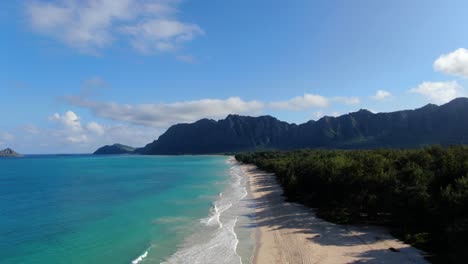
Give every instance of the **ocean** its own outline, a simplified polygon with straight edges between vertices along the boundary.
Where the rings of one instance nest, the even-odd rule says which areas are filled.
[[[246,186],[246,179],[237,165],[226,156],[144,156],[40,155],[14,159],[0,159],[0,263],[126,263],[250,263],[254,248],[253,225],[251,221],[253,212]]]

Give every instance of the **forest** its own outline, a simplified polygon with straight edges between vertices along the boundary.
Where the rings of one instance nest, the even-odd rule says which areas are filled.
[[[462,146],[442,147],[438,145],[419,149],[342,150],[318,150],[272,151],[237,154],[236,159],[241,162],[252,164],[263,170],[274,173],[283,189],[287,200],[301,203],[315,209],[318,216],[332,222],[343,224],[374,224],[388,227],[392,234],[404,241],[428,252],[430,261],[436,263],[460,263],[460,260],[468,259],[468,183],[468,147]]]

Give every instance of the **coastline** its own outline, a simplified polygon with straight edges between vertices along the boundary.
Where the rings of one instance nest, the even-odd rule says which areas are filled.
[[[249,214],[254,210],[248,207],[249,201],[246,181],[249,180],[243,174],[233,156],[227,156],[221,160],[227,165],[226,179],[221,181],[225,186],[212,201],[212,205],[209,211],[209,214],[195,221],[193,228],[185,237],[183,242],[177,246],[177,250],[169,256],[164,259],[162,263],[207,263],[227,263],[232,264],[247,263],[250,259],[253,253],[254,241],[250,235],[253,230],[249,226],[250,221]]]
[[[316,217],[312,209],[296,203],[291,203],[284,201],[281,188],[277,183],[274,175],[260,170],[253,165],[238,164],[247,179],[248,188],[255,210],[255,247],[251,262],[256,264],[277,263],[428,263],[422,255],[423,252],[400,241],[391,236],[385,228],[372,226],[347,226],[330,223]]]

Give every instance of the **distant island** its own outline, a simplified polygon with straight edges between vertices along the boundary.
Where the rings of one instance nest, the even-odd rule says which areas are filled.
[[[24,156],[20,154],[9,148],[7,148],[5,149],[0,151],[0,157],[22,157]]]
[[[439,106],[432,104],[413,110],[407,110],[385,113],[373,113],[364,109],[337,117],[326,116],[316,121],[312,120],[299,125],[286,123],[270,116],[251,117],[247,116],[231,115],[219,121],[203,119],[191,124],[179,124],[172,126],[156,140],[142,148],[124,152],[118,147],[107,146],[97,150],[94,154],[112,154],[131,153],[149,155],[207,154],[267,150],[287,150],[309,148],[334,149],[364,149],[387,148],[413,148],[436,144],[447,145],[468,144],[468,98],[457,98],[446,104]]]
[[[93,154],[101,155],[106,154],[127,154],[132,153],[134,152],[136,148],[125,145],[119,144],[114,144],[112,145],[107,145],[100,148],[96,150]]]

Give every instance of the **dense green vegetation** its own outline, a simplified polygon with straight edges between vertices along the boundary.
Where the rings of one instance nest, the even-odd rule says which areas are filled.
[[[239,154],[236,159],[245,163],[251,163],[266,171],[275,173],[284,190],[284,195],[290,200],[299,202],[317,209],[318,215],[328,220],[340,223],[370,223],[384,225],[390,227],[393,233],[405,241],[435,254],[430,261],[448,263],[459,263],[468,258],[468,184],[468,146],[444,147],[434,146],[421,149],[407,150],[306,150],[282,152],[275,151]]]

